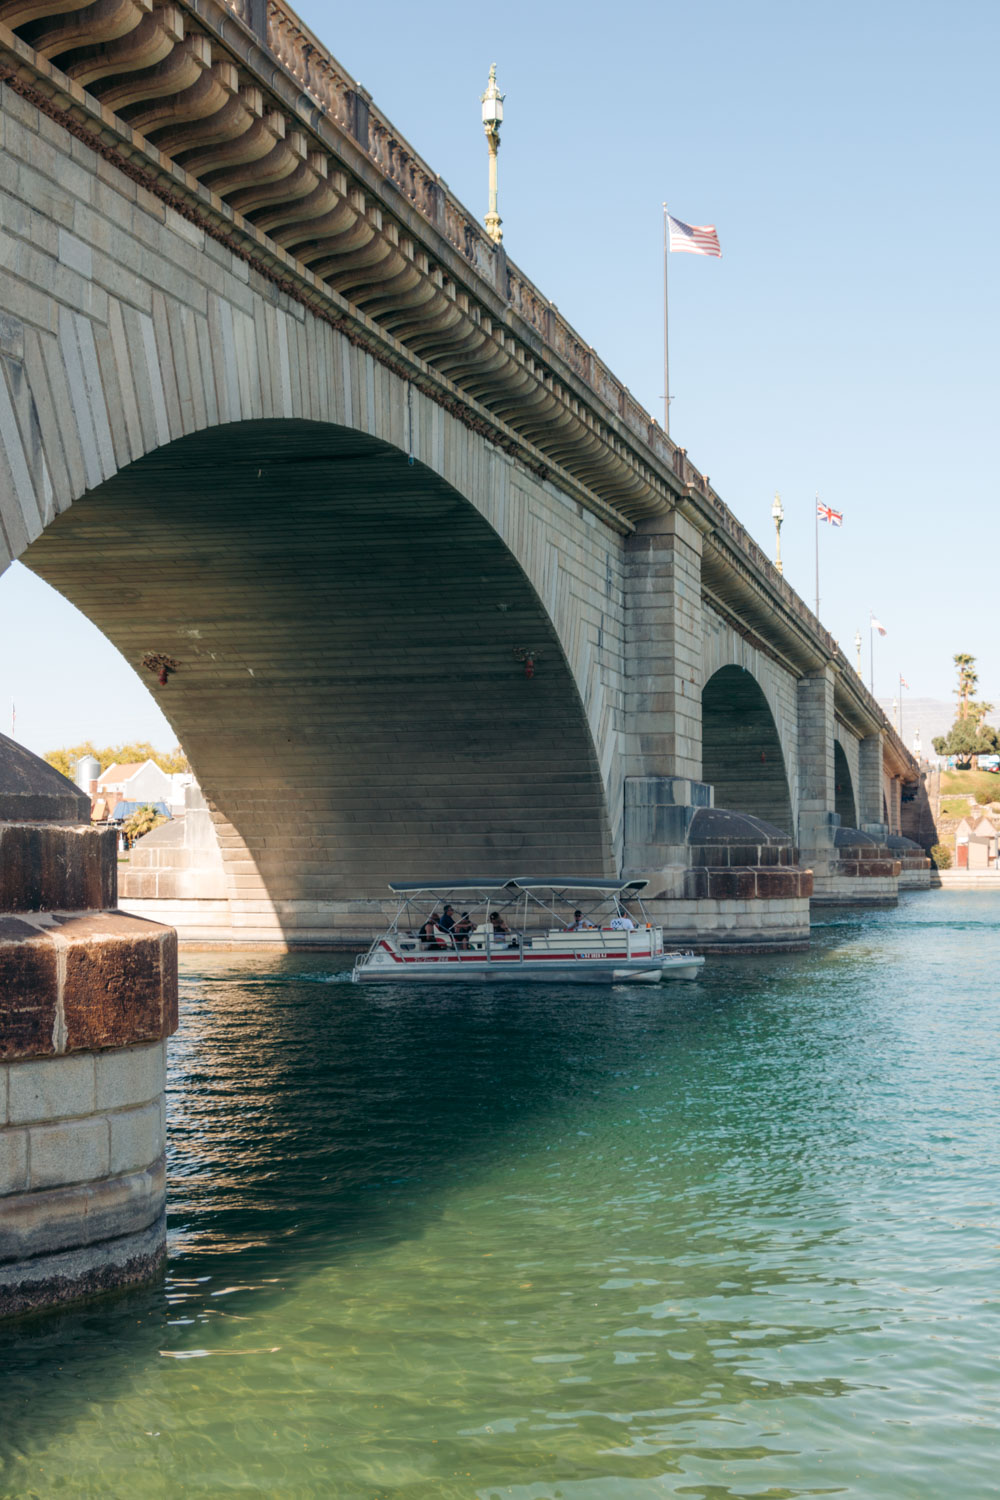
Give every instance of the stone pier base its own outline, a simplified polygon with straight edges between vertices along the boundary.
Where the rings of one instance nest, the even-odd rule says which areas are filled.
[[[745,954],[802,951],[809,947],[809,897],[804,895],[786,898],[678,900],[646,903],[652,921],[663,924],[665,947],[690,948],[702,954],[735,953]]]
[[[71,783],[9,739],[0,735],[0,1316],[25,1313],[146,1280],[156,1272],[165,1254],[165,1040],[177,1026],[177,938],[172,930],[116,911],[116,835],[80,822],[90,803]]]
[[[146,1229],[98,1244],[0,1267],[0,1317],[19,1315],[148,1282],[156,1277],[166,1259],[166,1214],[164,1209]]]
[[[154,1045],[9,1064],[0,1068],[0,1312],[0,1317],[149,1278],[165,1255],[165,1042]]]
[[[396,910],[396,901],[325,904],[323,911],[284,913],[285,926],[273,913],[238,913],[235,920],[227,909],[202,910],[197,903],[130,901],[127,908],[133,915],[164,921],[176,928],[180,942],[192,948],[231,950],[266,948],[276,951],[359,950],[387,926]],[[665,941],[674,946],[695,947],[701,952],[726,951],[756,952],[808,947],[810,901],[805,883],[808,872],[797,872],[801,894],[778,897],[750,895],[712,898],[643,899],[651,920],[664,926]]]

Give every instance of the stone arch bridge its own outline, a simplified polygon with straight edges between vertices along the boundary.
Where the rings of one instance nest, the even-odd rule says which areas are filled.
[[[901,837],[901,803],[918,770],[833,640],[769,563],[705,479],[283,3],[117,0],[83,8],[62,0],[0,0],[0,569],[18,557],[77,604],[139,669],[149,656],[176,664],[159,696],[204,790],[215,836],[196,847],[155,846],[124,892],[135,911],[167,913],[191,937],[316,944],[370,928],[390,877],[644,872],[671,932],[712,946],[801,943],[812,897],[893,900],[901,875],[925,879],[925,863]]]

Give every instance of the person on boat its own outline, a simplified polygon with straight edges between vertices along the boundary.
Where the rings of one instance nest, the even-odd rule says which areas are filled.
[[[441,931],[447,934],[451,934],[456,925],[456,918],[454,914],[454,908],[449,904],[444,907],[443,913],[438,921],[438,925]]]
[[[584,917],[582,911],[578,909],[574,913],[574,920],[567,930],[574,931],[595,930],[595,925]]]
[[[462,913],[452,930],[458,947],[469,948],[469,936],[476,928],[467,911]]]
[[[516,934],[512,934],[510,929],[499,912],[491,912],[488,917],[492,927],[493,938],[502,940],[496,944],[500,947],[512,947],[518,945],[519,940]]]
[[[419,934],[420,939],[425,943],[431,945],[437,945],[436,928],[439,927],[441,919],[436,912],[432,912],[420,929]]]
[[[612,930],[634,930],[636,926],[635,922],[623,904],[618,906],[618,915],[612,919],[609,925]]]

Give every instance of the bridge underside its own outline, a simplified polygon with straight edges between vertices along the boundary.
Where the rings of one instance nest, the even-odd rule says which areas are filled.
[[[839,741],[834,741],[835,806],[835,811],[839,818],[842,826],[848,828],[855,828],[858,824],[856,797],[847,757]]]
[[[541,872],[613,873],[613,857],[600,772],[579,695],[545,610],[512,555],[471,504],[420,463],[365,435],[312,422],[236,423],[175,442],[140,460],[72,506],[29,548],[22,561],[78,605],[136,667],[147,652],[175,658],[179,666],[165,688],[154,688],[217,816],[233,894],[261,892],[274,901],[338,901],[384,895],[387,879]],[[514,657],[520,645],[542,652],[533,680]]]
[[[716,807],[750,814],[790,834],[795,829],[783,753],[774,720],[761,688],[749,672],[737,666],[726,666],[712,676],[702,694],[703,779],[714,786]]]

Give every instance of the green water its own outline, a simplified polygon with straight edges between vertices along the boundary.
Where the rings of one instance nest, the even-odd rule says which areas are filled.
[[[890,913],[830,916],[805,956],[711,961],[699,983],[598,989],[359,989],[342,982],[346,958],[191,956],[183,967],[182,1028],[172,1045],[170,1262],[163,1284],[70,1313],[25,1321],[0,1333],[0,1483],[6,1496],[331,1496],[351,1500],[636,1500],[822,1496],[975,1500],[998,1493],[1000,1374],[998,903],[990,895],[926,893]]]

